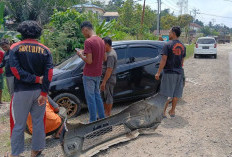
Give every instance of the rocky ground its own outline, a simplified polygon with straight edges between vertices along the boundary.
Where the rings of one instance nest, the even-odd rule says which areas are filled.
[[[186,85],[184,91],[184,96],[177,106],[176,117],[164,119],[156,131],[156,133],[151,135],[143,135],[134,140],[113,146],[108,149],[97,154],[96,157],[130,157],[128,156],[139,157],[153,156],[164,157],[232,157],[232,119],[231,90],[230,61],[232,65],[232,60],[228,60],[232,54],[232,46],[228,44],[218,46],[218,59],[208,58],[191,58],[186,61],[184,66],[187,79]],[[0,118],[0,140],[2,145],[0,147],[0,157],[6,151],[10,150],[9,131],[9,126],[8,119],[4,114]],[[59,157],[63,156],[59,143],[60,142],[49,137],[47,140],[47,147],[42,156],[49,157]],[[26,150],[24,154],[26,157],[29,156],[30,144],[31,137],[26,136]],[[81,120],[79,121],[87,122],[87,113],[85,113],[76,119]],[[127,106],[125,105],[120,105],[114,108],[114,113],[118,112]],[[7,105],[1,107],[0,111],[4,111],[8,109]]]

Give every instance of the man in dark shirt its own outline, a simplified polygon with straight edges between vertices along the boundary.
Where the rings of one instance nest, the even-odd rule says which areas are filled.
[[[88,107],[90,116],[90,122],[96,121],[97,119],[97,111],[98,113],[98,118],[101,119],[105,117],[104,112],[104,108],[100,93],[100,83],[102,72],[102,67],[105,51],[105,45],[103,40],[94,33],[92,24],[87,21],[82,23],[81,28],[82,32],[86,39],[84,45],[84,50],[77,51],[77,54],[82,58],[85,63],[85,65],[83,73],[83,81],[85,93],[85,95]]]
[[[111,115],[111,111],[113,104],[113,93],[114,87],[116,83],[116,75],[117,59],[117,55],[115,51],[112,47],[112,42],[111,38],[107,37],[103,38],[103,39],[105,43],[106,56],[106,60],[103,64],[103,78],[102,83],[100,87],[102,92],[102,95],[104,103],[105,114],[106,116],[110,116]]]
[[[178,99],[182,97],[183,89],[183,71],[182,67],[184,60],[185,55],[186,57],[186,49],[185,47],[178,39],[181,33],[181,31],[179,27],[174,27],[170,30],[169,35],[169,37],[170,41],[164,45],[163,49],[161,53],[162,54],[162,58],[160,64],[160,66],[156,75],[155,76],[156,79],[159,80],[161,71],[163,70],[163,75],[161,81],[160,94],[169,97],[173,98],[172,103],[172,107],[170,111],[169,110],[169,114],[171,117],[175,117],[175,110]],[[167,106],[165,106],[163,115],[164,117],[166,116],[166,112]]]
[[[5,39],[1,39],[0,43],[0,47],[5,51],[4,57],[1,64],[0,63],[0,68],[6,67],[5,68],[5,72],[7,84],[8,89],[9,93],[11,96],[12,98],[14,91],[14,76],[11,71],[10,66],[9,59],[9,55],[10,45],[11,45],[9,41],[10,40]]]
[[[41,153],[45,146],[45,126],[44,119],[46,119],[45,115],[45,111],[47,96],[48,91],[50,83],[52,79],[53,72],[53,68],[52,57],[50,51],[47,47],[35,40],[41,37],[42,29],[37,22],[33,21],[24,21],[18,27],[17,31],[20,32],[24,40],[14,44],[10,47],[10,66],[11,70],[15,77],[14,84],[14,93],[10,107],[11,138],[11,156],[19,156],[24,150],[24,132],[26,125],[26,121],[29,113],[29,111],[32,117],[33,128],[31,157],[34,157]]]

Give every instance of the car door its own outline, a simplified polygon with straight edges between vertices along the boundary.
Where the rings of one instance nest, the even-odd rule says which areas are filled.
[[[129,86],[132,91],[132,96],[137,97],[144,96],[142,95],[152,94],[156,91],[158,87],[159,81],[155,80],[155,75],[158,69],[160,60],[159,52],[159,48],[152,45],[130,45],[128,48],[128,52],[129,60],[126,61],[130,64],[130,82]]]
[[[117,64],[117,71],[116,69],[117,75],[117,82],[114,91],[114,97],[115,101],[120,101],[118,100],[126,99],[131,96],[131,90],[128,85],[130,81],[130,74],[129,69],[130,71],[130,65],[126,63],[127,51],[127,45],[119,45],[121,46],[114,47],[115,52],[116,51],[118,59]]]

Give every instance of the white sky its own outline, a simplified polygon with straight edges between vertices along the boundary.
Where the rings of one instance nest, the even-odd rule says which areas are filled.
[[[214,24],[223,24],[227,26],[232,28],[232,0],[188,0],[189,2],[189,14],[192,9],[199,9],[199,12],[208,14],[217,15],[215,16],[211,16],[202,14],[198,14],[196,18],[207,24],[213,19],[215,20]],[[176,15],[179,15],[179,9],[177,5],[178,0],[161,0],[162,2],[162,10],[168,8]],[[157,0],[146,0],[146,5],[152,6],[150,7],[153,9],[157,9]],[[101,0],[107,3],[110,0]],[[229,17],[229,18],[216,17],[218,16]],[[143,4],[143,0],[139,0],[142,2],[138,2],[142,4]]]
[[[202,13],[211,14],[217,16],[209,16],[210,15],[199,14],[195,17],[206,24],[207,24],[213,19],[215,20],[214,24],[223,24],[227,26],[232,28],[232,0],[189,0],[189,13],[194,9],[199,9],[199,12]],[[162,1],[162,5],[161,7],[162,9],[169,8],[175,15],[179,15],[179,9],[177,5],[178,0],[160,0]],[[146,0],[147,5],[151,6],[153,10],[157,8],[157,0]],[[227,18],[217,17],[218,16],[222,16],[225,17],[229,17],[231,18]],[[144,2],[140,2],[141,4]]]

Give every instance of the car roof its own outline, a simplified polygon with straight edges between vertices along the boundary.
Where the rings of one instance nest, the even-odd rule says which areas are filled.
[[[140,44],[157,45],[155,46],[163,47],[166,42],[164,41],[147,40],[127,40],[123,41],[113,41],[112,44],[113,48],[115,46],[123,45],[127,45]]]
[[[197,39],[214,39],[215,41],[215,38],[213,37],[201,37]]]

